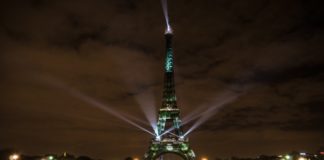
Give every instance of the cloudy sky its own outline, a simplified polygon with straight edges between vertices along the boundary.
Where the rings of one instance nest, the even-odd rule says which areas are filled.
[[[165,26],[160,0],[72,0],[68,1],[60,0],[51,1],[37,0],[12,0],[0,3],[0,59],[1,69],[0,136],[1,148],[15,148],[24,153],[34,154],[70,152],[78,155],[82,154],[105,159],[122,159],[128,156],[141,157],[147,150],[151,136],[107,112],[113,110],[146,120],[141,108],[155,109],[161,105],[163,81],[164,39],[163,34]],[[175,33],[174,40],[176,88],[179,107],[182,111],[181,115],[185,116],[202,107],[201,112],[211,107],[215,108],[213,114],[204,115],[208,120],[190,134],[191,146],[199,156],[219,157],[240,156],[255,156],[261,154],[280,154],[296,150],[313,152],[324,145],[324,99],[324,55],[324,12],[322,0],[205,0],[201,1],[185,0],[169,0],[170,19]],[[192,122],[184,128],[189,129]],[[234,96],[230,101],[225,101]]]

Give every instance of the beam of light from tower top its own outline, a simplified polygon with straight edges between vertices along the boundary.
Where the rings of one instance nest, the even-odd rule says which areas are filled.
[[[135,95],[135,98],[144,114],[146,118],[149,122],[151,126],[155,133],[156,134],[157,134],[156,127],[156,118],[157,120],[156,114],[156,110],[154,102],[154,98],[153,94],[154,94],[152,90],[151,90]]]
[[[120,113],[112,108],[107,106],[96,100],[80,92],[75,89],[68,86],[62,82],[52,78],[53,77],[45,77],[44,81],[45,80],[51,85],[60,89],[62,89],[66,91],[71,95],[91,105],[92,106],[102,110],[112,115],[117,118],[118,118],[139,129],[152,135],[156,135],[155,134],[138,124],[132,121],[133,120],[144,123],[146,123],[141,120],[135,117],[128,115]],[[132,120],[128,119],[131,118]]]
[[[217,113],[218,109],[219,109],[227,104],[232,102],[238,98],[242,94],[235,94],[232,92],[227,91],[219,95],[219,97],[215,99],[212,106],[203,106],[199,107],[184,117],[182,122],[182,126],[188,123],[197,119],[198,119],[193,125],[193,126],[189,128],[189,130],[182,136],[187,136],[187,135],[206,121],[213,115]],[[161,134],[161,136],[174,130],[176,128],[172,127],[170,128]]]
[[[161,0],[162,7],[165,19],[166,25],[165,35],[166,34],[171,34],[173,33],[172,30],[170,23],[168,11],[167,0]]]
[[[218,103],[209,108],[200,114],[199,118],[189,129],[184,135],[185,136],[187,135],[197,128],[212,117],[212,116],[216,114],[219,109],[227,104],[232,102],[237,99],[240,95],[236,95],[234,94],[232,95],[228,95],[228,97],[222,98],[221,99]]]

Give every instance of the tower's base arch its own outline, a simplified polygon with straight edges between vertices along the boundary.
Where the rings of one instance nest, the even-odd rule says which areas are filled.
[[[189,147],[188,143],[184,142],[175,141],[170,143],[164,143],[160,141],[154,141],[154,139],[148,151],[144,156],[144,160],[155,160],[164,155],[165,154],[173,154],[177,155],[183,159],[184,160],[195,160],[195,155],[192,149],[190,148]]]
[[[185,157],[182,155],[180,155],[175,153],[169,152],[171,153],[165,153],[161,154],[154,159],[157,160],[163,160],[161,159],[166,160],[185,160]]]

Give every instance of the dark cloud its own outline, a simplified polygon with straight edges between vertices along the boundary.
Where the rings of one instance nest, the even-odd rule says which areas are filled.
[[[264,71],[256,69],[254,71],[250,71],[252,72],[252,76],[247,78],[248,79],[241,79],[227,80],[229,84],[231,81],[238,82],[241,80],[244,81],[241,83],[259,83],[272,84],[285,83],[291,81],[295,79],[299,79],[313,77],[315,81],[316,80],[319,80],[323,78],[324,69],[324,65],[322,64],[301,64],[303,65],[295,66],[290,68],[271,70],[264,70]]]

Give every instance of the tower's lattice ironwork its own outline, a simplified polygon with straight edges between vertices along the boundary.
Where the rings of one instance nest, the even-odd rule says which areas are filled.
[[[173,51],[172,48],[172,39],[173,35],[172,32],[165,32],[166,46],[166,57],[164,67],[165,74],[163,95],[162,100],[162,105],[159,111],[157,126],[155,132],[155,136],[152,140],[150,145],[149,150],[144,157],[145,160],[154,160],[162,156],[167,153],[173,153],[178,155],[186,160],[195,160],[195,155],[193,151],[189,146],[189,141],[182,131],[180,115],[180,111],[177,106],[177,102],[175,90],[174,73]]]

